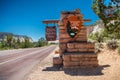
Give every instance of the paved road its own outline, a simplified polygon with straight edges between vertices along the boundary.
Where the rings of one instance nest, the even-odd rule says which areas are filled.
[[[48,47],[34,48],[26,49],[12,50],[0,51],[0,80],[24,80],[25,77],[37,63],[41,61],[47,57],[56,47],[57,46],[50,46]]]

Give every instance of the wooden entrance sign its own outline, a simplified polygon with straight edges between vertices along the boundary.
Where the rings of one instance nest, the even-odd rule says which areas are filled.
[[[61,12],[61,16],[60,20],[61,19],[58,24],[59,28],[59,45],[60,51],[62,55],[63,63],[63,67],[66,68],[82,68],[93,67],[97,67],[98,65],[97,54],[95,52],[95,47],[94,43],[87,42],[87,29],[84,25],[83,23],[85,22],[89,22],[91,20],[87,20],[83,19],[83,15],[81,14],[79,10],[74,10],[76,11],[67,11]]]
[[[63,65],[64,68],[79,68],[96,67],[98,66],[98,62],[97,55],[95,52],[95,44],[90,42],[87,42],[87,29],[84,25],[83,23],[85,22],[89,22],[91,20],[87,20],[83,19],[83,15],[81,14],[79,9],[78,9],[74,11],[67,11],[61,12],[61,16],[60,20],[53,20],[43,21],[43,23],[47,24],[52,23],[54,23],[58,24],[59,32],[59,53],[54,55],[56,56],[54,57],[53,58],[53,65],[61,65],[59,66]],[[55,27],[53,27],[47,26],[46,29],[46,38],[48,41],[51,40],[55,40],[56,38],[56,32],[55,34],[56,30]]]
[[[54,23],[54,24],[58,23],[58,20],[45,20],[47,21],[43,21],[43,23],[47,24],[45,32],[46,32],[46,36],[45,36],[47,41],[55,41],[57,38],[56,30],[56,26],[48,26],[48,24]]]

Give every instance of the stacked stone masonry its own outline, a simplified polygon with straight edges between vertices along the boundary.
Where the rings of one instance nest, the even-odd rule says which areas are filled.
[[[83,42],[79,43],[73,42],[75,43],[67,43],[67,52],[93,52],[94,54],[95,47],[94,49],[94,44],[89,42],[89,43],[84,42],[86,43]]]
[[[86,54],[82,53],[84,54],[78,54],[80,53],[76,54],[78,53],[74,54],[66,53],[63,55],[63,62],[64,68],[88,68],[97,67],[98,65],[97,55],[92,53],[90,54]]]
[[[76,14],[76,16],[80,16],[82,18],[81,20],[80,18],[81,22],[85,22],[83,21],[83,15],[77,12],[78,13],[71,14],[67,12],[63,12],[62,14],[61,12],[61,18],[58,24],[59,28],[59,48],[60,56],[62,56],[61,58],[59,57],[55,58],[54,56],[53,60],[54,64],[63,64],[63,67],[66,68],[82,68],[93,67],[97,67],[98,65],[97,54],[95,52],[95,46],[94,48],[95,44],[93,43],[87,42],[87,30],[85,26],[81,26],[80,30],[77,34],[74,39],[70,37],[65,26],[63,21],[66,17],[67,15],[67,17],[72,16]],[[72,11],[71,13],[73,13]]]
[[[54,66],[58,65],[62,65],[63,64],[61,55],[59,54],[55,54],[53,58],[53,64]]]

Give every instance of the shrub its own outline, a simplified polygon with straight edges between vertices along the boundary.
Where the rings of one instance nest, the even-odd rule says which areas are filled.
[[[115,40],[111,40],[107,42],[107,46],[109,49],[113,49],[113,50],[117,48],[118,48],[118,42]]]
[[[119,43],[118,50],[119,55],[120,53],[120,45]]]
[[[88,35],[89,40],[94,40],[96,42],[100,42],[98,43],[103,42],[104,42],[104,37],[103,39],[104,36],[101,31],[99,32],[92,33]]]
[[[95,52],[97,53],[101,52],[101,49],[103,49],[103,44],[101,43],[96,43],[95,46]]]

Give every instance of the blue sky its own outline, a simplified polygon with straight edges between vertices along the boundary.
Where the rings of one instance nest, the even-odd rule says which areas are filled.
[[[63,11],[69,10],[74,10],[78,8],[80,9],[82,14],[84,15],[84,19],[91,19],[92,21],[88,23],[87,22],[87,26],[89,24],[95,23],[94,22],[99,19],[94,13],[92,9],[91,8],[92,0],[0,0],[0,32],[10,32],[16,34],[22,35],[26,35],[31,37],[36,41],[41,37],[45,37],[45,24],[42,23],[42,20],[51,19],[60,19],[60,12]]]

